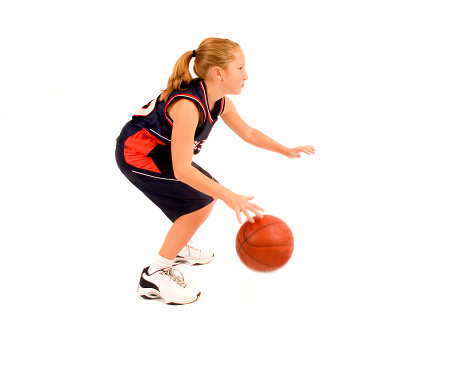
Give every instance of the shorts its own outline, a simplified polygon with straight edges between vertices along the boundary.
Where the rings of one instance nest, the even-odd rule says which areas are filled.
[[[127,178],[130,182],[134,185],[157,206],[161,209],[164,214],[173,222],[183,215],[191,213],[203,208],[215,200],[214,198],[201,192],[182,182],[172,177],[166,178],[156,176],[151,172],[137,168],[125,162],[123,149],[119,144],[116,148],[116,160],[120,170]],[[209,173],[193,162],[192,166],[199,170],[203,174],[217,182]]]

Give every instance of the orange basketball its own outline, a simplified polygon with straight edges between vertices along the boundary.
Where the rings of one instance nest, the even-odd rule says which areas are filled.
[[[279,218],[269,215],[264,215],[262,219],[256,218],[254,224],[247,221],[242,225],[238,232],[236,239],[236,247],[237,253],[241,261],[248,267],[253,270],[261,272],[267,272],[276,270],[285,265],[289,260],[293,252],[294,246],[294,238],[290,229],[286,223]]]

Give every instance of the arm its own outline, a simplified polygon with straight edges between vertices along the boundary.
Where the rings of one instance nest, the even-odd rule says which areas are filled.
[[[191,165],[193,157],[193,145],[195,132],[199,117],[197,108],[195,104],[189,100],[181,99],[175,104],[169,114],[173,120],[172,143],[171,153],[173,162],[174,174],[177,179],[206,194],[216,199],[222,200],[231,208],[235,211],[238,220],[241,224],[241,213],[242,211],[250,222],[255,222],[248,211],[251,211],[261,218],[259,210],[263,210],[262,208],[249,202],[253,197],[237,195],[231,191],[203,174]]]
[[[287,156],[289,158],[300,157],[300,152],[303,152],[309,155],[315,151],[314,147],[310,146],[306,146],[293,148],[289,148],[280,144],[260,131],[249,126],[239,115],[233,103],[227,97],[226,101],[226,105],[223,113],[221,117],[228,127],[246,142],[260,148]]]

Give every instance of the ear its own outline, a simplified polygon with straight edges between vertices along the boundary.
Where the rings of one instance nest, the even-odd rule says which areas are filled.
[[[214,79],[223,80],[223,73],[221,68],[216,66],[214,67],[212,67],[211,70],[212,76]]]

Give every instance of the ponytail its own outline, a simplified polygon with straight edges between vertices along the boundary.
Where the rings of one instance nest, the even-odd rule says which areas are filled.
[[[189,67],[190,62],[194,54],[193,50],[185,53],[179,58],[174,67],[171,75],[168,81],[166,89],[163,92],[160,97],[161,100],[167,100],[169,96],[173,91],[177,90],[181,90],[189,84],[193,79],[190,72]]]
[[[186,52],[179,58],[174,67],[171,75],[168,81],[167,86],[160,96],[161,101],[167,100],[172,92],[176,90],[184,90],[193,79],[190,72],[189,67],[191,59],[195,57],[194,67],[193,67],[195,74],[202,79],[206,78],[209,68],[216,66],[225,69],[229,63],[235,58],[235,51],[240,48],[240,45],[228,39],[212,38],[208,38],[203,40],[196,50]]]

